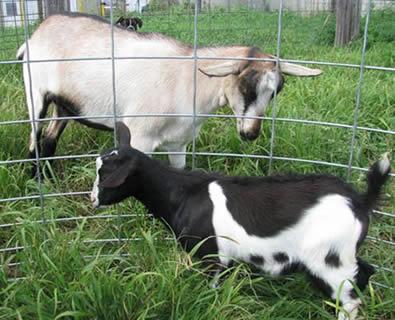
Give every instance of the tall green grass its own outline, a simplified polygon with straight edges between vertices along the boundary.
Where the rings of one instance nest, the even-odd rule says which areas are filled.
[[[0,319],[93,319],[334,319],[334,310],[319,293],[314,292],[302,275],[277,279],[251,274],[248,265],[238,265],[224,274],[220,289],[209,289],[210,281],[197,261],[181,250],[174,240],[165,240],[172,236],[159,222],[147,217],[143,206],[132,199],[110,208],[94,212],[86,196],[45,197],[43,212],[38,200],[31,200],[0,203],[0,224],[19,222],[19,226],[0,228],[0,247],[26,246],[22,251],[0,254]],[[287,78],[284,90],[278,97],[277,117],[325,121],[353,125],[355,97],[359,76],[359,69],[323,67],[324,75],[313,79]],[[284,13],[281,56],[288,58],[360,64],[361,56],[361,38],[346,48],[332,48],[331,16],[321,15],[306,17]],[[199,45],[216,45],[237,44],[258,46],[267,52],[274,53],[276,49],[277,18],[275,14],[246,11],[223,12],[217,10],[199,15]],[[349,159],[352,131],[348,129],[276,121],[274,155],[347,164]],[[395,93],[393,72],[365,71],[358,126],[395,130]],[[261,137],[251,143],[241,141],[236,131],[235,121],[231,119],[210,119],[204,126],[197,140],[197,151],[268,155],[270,148],[270,121],[263,121]],[[47,193],[90,190],[94,177],[94,159],[56,160],[53,165],[54,178],[44,180],[42,190]],[[374,12],[370,26],[366,64],[394,67],[395,43],[390,40],[395,19],[394,12]],[[0,65],[0,121],[28,118],[26,107],[20,65]],[[95,153],[112,145],[112,134],[96,131],[72,122],[67,128],[59,143],[57,155]],[[188,43],[193,43],[193,15],[173,9],[167,13],[143,16],[144,25],[142,31],[160,31]],[[197,156],[197,166],[206,170],[241,175],[267,175],[269,161],[262,159],[210,156]],[[27,164],[0,165],[0,197],[5,198],[38,194],[39,187],[35,181],[29,179],[30,168]],[[386,151],[395,149],[394,135],[358,130],[356,137],[353,166],[366,167]],[[0,125],[0,161],[26,158],[30,125]],[[363,316],[367,319],[394,319],[394,291],[372,284],[363,297]],[[395,256],[392,246],[367,240],[360,253],[369,262],[392,269]],[[347,169],[299,162],[275,160],[273,166],[275,172],[324,172],[346,177]],[[23,40],[15,35],[22,35],[22,30],[9,29],[0,34],[0,56],[1,60],[14,59],[17,47]],[[376,216],[372,221],[369,235],[393,241],[395,222],[392,217]],[[392,178],[385,189],[383,212],[395,212],[395,184]],[[395,288],[394,273],[378,270],[371,280]],[[353,171],[351,181],[361,190],[365,189],[364,173]],[[86,241],[112,238],[140,239],[136,241],[107,244]],[[53,223],[50,219],[84,216],[81,220]],[[114,219],[89,219],[92,215],[117,215]],[[118,217],[119,214],[135,214],[132,218]],[[230,114],[229,108],[224,108],[218,113]],[[34,223],[45,218],[47,223]],[[7,265],[18,261],[18,266]],[[270,107],[266,115],[273,114]]]

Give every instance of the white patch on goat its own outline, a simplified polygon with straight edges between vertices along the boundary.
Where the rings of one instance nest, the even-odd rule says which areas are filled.
[[[382,159],[378,162],[379,170],[381,174],[384,174],[389,170],[390,166],[390,162],[388,158],[388,153],[386,153],[383,155],[383,159]]]
[[[261,267],[263,271],[273,274],[280,274],[285,264],[274,260],[273,255],[280,252],[286,253],[290,259],[287,263],[299,262],[306,266],[312,274],[326,281],[335,291],[332,298],[336,298],[336,292],[344,280],[353,278],[357,268],[355,259],[356,245],[362,230],[361,224],[355,217],[349,205],[349,200],[341,195],[333,194],[324,196],[313,206],[306,209],[301,218],[296,224],[284,230],[272,237],[261,237],[247,234],[246,230],[235,220],[226,205],[227,200],[222,188],[216,181],[209,184],[209,193],[213,206],[213,214],[212,221],[217,238],[218,252],[222,263],[226,264],[233,258],[249,262],[251,255],[258,255],[264,257],[264,263]],[[334,250],[339,256],[340,265],[337,269],[329,266],[325,263],[325,258],[330,250]],[[340,297],[345,301],[349,300],[359,304],[348,295],[352,287],[348,280],[343,286],[343,290]]]
[[[118,150],[114,150],[108,155],[110,156],[114,155],[118,155]]]
[[[280,80],[279,74],[275,71],[271,71],[263,74],[257,86],[257,100],[249,106],[244,106],[248,108],[247,109],[244,115],[247,117],[253,117],[262,116],[266,110],[270,102],[273,93],[276,89]],[[250,119],[246,118],[242,120],[242,131],[247,132],[251,131],[256,126],[256,122],[261,120],[255,119]]]
[[[99,188],[98,188],[100,176],[99,178],[99,171],[101,167],[103,164],[101,157],[97,157],[96,160],[96,177],[91,194],[91,200],[93,203],[93,207],[96,208],[99,206]]]

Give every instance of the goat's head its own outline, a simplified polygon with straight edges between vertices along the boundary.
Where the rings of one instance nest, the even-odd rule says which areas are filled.
[[[105,151],[96,159],[96,177],[91,194],[91,199],[94,207],[113,204],[123,200],[132,194],[134,184],[129,181],[133,176],[136,171],[140,154],[140,152],[130,146],[130,132],[127,126],[122,122],[117,122],[116,124],[117,138],[119,146],[115,148]]]
[[[210,77],[228,77],[225,82],[224,94],[229,104],[233,110],[236,116],[240,116],[237,120],[237,127],[240,134],[243,139],[253,140],[257,138],[259,134],[261,125],[261,119],[255,117],[262,117],[268,105],[274,96],[275,92],[278,94],[282,89],[284,82],[283,74],[287,74],[297,76],[316,76],[322,73],[320,69],[313,69],[293,64],[281,62],[278,69],[274,61],[245,60],[243,61],[229,61],[203,67],[198,69],[204,74]],[[251,48],[248,57],[259,58],[274,59],[274,56],[262,54],[255,48]]]
[[[122,28],[131,30],[136,31],[140,28],[142,27],[143,23],[141,19],[137,17],[131,17],[123,18],[125,17],[120,17],[114,24]]]

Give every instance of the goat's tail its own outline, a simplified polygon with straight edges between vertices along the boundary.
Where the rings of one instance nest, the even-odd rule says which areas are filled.
[[[26,43],[24,42],[20,47],[17,52],[16,57],[19,60],[23,60],[26,47]]]
[[[390,161],[388,157],[388,152],[383,154],[381,159],[374,163],[370,168],[367,174],[367,191],[364,196],[367,206],[372,210],[376,204],[379,198],[381,189],[387,180],[388,180],[391,169]]]

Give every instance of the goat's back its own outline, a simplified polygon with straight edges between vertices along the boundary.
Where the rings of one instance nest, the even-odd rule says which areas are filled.
[[[57,61],[34,63],[30,64],[33,95],[54,97],[54,101],[68,101],[68,110],[77,111],[75,115],[89,116],[94,115],[111,115],[113,111],[113,68],[111,58],[112,52],[111,25],[101,18],[78,14],[70,15],[54,15],[47,18],[34,33],[29,41],[29,60],[40,60],[74,59],[78,61]],[[158,113],[168,113],[183,112],[176,109],[179,106],[192,106],[192,61],[176,61],[153,59],[120,59],[115,61],[115,82],[117,105],[117,114]],[[114,26],[114,57],[144,57],[188,55],[188,47],[170,38],[154,33],[147,34],[132,32]],[[140,121],[134,127],[138,133],[162,129],[158,124],[146,121]],[[112,119],[91,119],[91,121],[104,125],[110,128],[114,125]],[[24,67],[25,88],[31,87],[26,64]],[[39,101],[35,101],[37,109],[41,107]],[[24,55],[26,60],[26,49]]]
[[[42,50],[37,58],[46,59],[51,59],[70,58],[74,57],[78,58],[107,57],[111,56],[111,24],[106,20],[95,16],[80,14],[56,14],[49,17],[41,23],[30,39],[32,48],[31,53],[33,58],[38,52],[33,44],[39,44],[50,50]],[[128,32],[114,25],[114,43],[115,55],[120,57],[125,56],[135,57],[148,56],[160,56],[165,53],[175,55],[185,54],[189,48],[173,39],[156,33],[144,33]]]
[[[337,177],[325,175],[316,175],[304,176],[290,175],[288,176],[280,176],[249,178],[227,177],[218,181],[226,197],[228,206],[232,214],[233,218],[246,228],[251,233],[263,236],[271,236],[276,233],[295,224],[307,210],[317,205],[321,200],[327,196],[339,196],[345,200],[354,211],[367,210],[363,205],[363,196],[353,189],[353,187]],[[366,212],[354,212],[361,217],[366,217]]]

